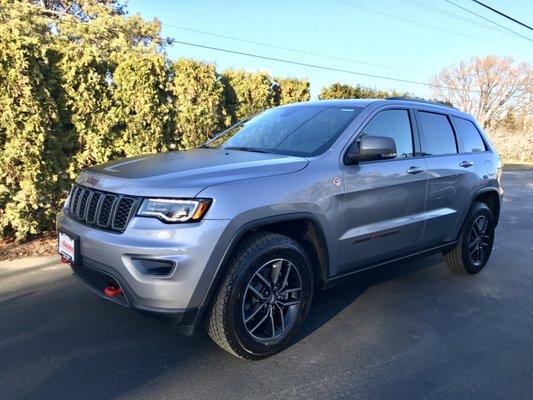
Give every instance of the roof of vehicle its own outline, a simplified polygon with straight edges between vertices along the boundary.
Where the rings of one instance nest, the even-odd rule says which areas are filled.
[[[365,107],[370,104],[374,102],[379,101],[379,99],[333,99],[329,100],[317,100],[295,103],[287,104],[286,106],[300,105],[321,106],[327,107],[330,106],[342,106],[361,107]]]
[[[383,105],[393,104],[402,105],[417,105],[426,107],[450,114],[465,116],[470,116],[466,113],[452,106],[437,102],[429,101],[421,99],[400,97],[392,97],[394,98],[382,99],[342,99],[322,100],[318,100],[296,103],[289,104],[285,106],[301,105],[320,106],[329,107],[336,106],[359,107],[365,107],[371,104],[380,103]]]

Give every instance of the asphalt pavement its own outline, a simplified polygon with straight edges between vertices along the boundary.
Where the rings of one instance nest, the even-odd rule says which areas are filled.
[[[355,398],[360,399],[533,399],[533,171],[505,171],[503,183],[506,193],[492,257],[484,271],[476,276],[463,276],[449,273],[439,256],[391,266],[360,277],[358,281],[318,294],[299,339],[287,350],[266,360],[253,362],[239,360],[221,350],[203,333],[194,337],[182,337],[167,324],[136,313],[99,298],[80,285],[71,275],[69,269],[54,257],[0,263],[0,399],[329,399]]]

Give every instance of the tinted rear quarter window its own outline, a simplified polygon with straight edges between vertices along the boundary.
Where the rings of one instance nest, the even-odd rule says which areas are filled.
[[[486,150],[484,142],[478,130],[474,124],[470,121],[465,119],[456,117],[452,117],[455,126],[457,131],[458,138],[462,145],[462,152],[482,152]]]
[[[433,155],[457,153],[457,148],[453,130],[446,115],[430,112],[418,111],[418,114],[421,126],[422,136],[423,153],[429,155]]]

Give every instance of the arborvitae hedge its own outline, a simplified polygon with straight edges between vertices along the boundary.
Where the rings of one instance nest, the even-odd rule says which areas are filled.
[[[126,54],[114,70],[112,87],[114,102],[114,114],[117,119],[117,138],[114,144],[118,153],[130,156],[146,153],[152,153],[165,150],[170,137],[170,102],[168,94],[167,64],[163,55],[133,51]]]
[[[295,78],[276,78],[275,80],[277,84],[276,87],[276,104],[282,105],[291,103],[296,102],[306,101],[310,100],[310,85],[309,81]]]
[[[258,72],[254,73],[241,70],[227,70],[222,73],[225,89],[226,107],[230,115],[233,123],[246,117],[254,115],[260,111],[275,105],[275,88],[274,83],[270,76],[265,72]]]
[[[60,71],[64,118],[66,129],[70,134],[67,143],[69,147],[67,153],[71,154],[68,172],[70,177],[74,178],[78,171],[82,168],[109,160],[114,154],[115,150],[114,145],[115,137],[113,129],[117,121],[113,108],[114,104],[112,90],[106,79],[109,69],[109,62],[101,57],[97,49],[88,46],[84,47],[73,46],[62,58],[57,65]]]
[[[226,71],[220,76],[213,65],[198,61],[182,59],[173,63],[164,54],[164,41],[159,35],[159,22],[148,22],[137,16],[126,16],[121,3],[113,1],[84,0],[69,6],[62,2],[37,2],[0,0],[0,237],[13,236],[20,240],[34,234],[53,229],[54,217],[66,195],[71,181],[82,168],[114,158],[168,150],[172,148],[184,149],[197,146],[232,122],[276,105],[309,100],[309,82],[296,79],[272,78],[265,72]]]
[[[339,83],[335,83],[331,85],[322,88],[319,97],[321,100],[332,99],[357,99],[362,98],[371,99],[375,99],[391,97],[409,96],[409,93],[404,93],[393,90],[380,90],[373,88],[359,85],[353,86]]]
[[[172,102],[172,109],[175,114],[174,122],[175,126],[173,143],[177,148],[184,149],[198,146],[207,141],[215,133],[221,130],[229,122],[227,113],[224,106],[224,88],[215,70],[215,66],[198,61],[186,59],[181,59],[171,64],[170,90]]]
[[[35,234],[48,227],[56,210],[61,186],[59,176],[63,163],[64,155],[59,151],[62,139],[61,125],[55,100],[52,96],[56,83],[48,52],[34,38],[26,36],[6,25],[0,27],[0,215],[0,233],[13,235],[21,239],[31,234]]]

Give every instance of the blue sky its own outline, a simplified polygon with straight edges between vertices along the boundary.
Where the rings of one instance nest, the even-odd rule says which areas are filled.
[[[517,61],[533,62],[533,42],[517,36],[458,8],[444,0],[378,0],[370,2],[363,0],[295,0],[249,1],[237,0],[229,2],[201,0],[190,1],[132,0],[127,4],[130,14],[139,13],[146,19],[158,18],[163,24],[162,34],[181,41],[352,71],[407,80],[426,82],[442,68],[472,56],[493,54],[501,56],[511,56]],[[275,76],[292,76],[310,79],[313,98],[317,96],[321,87],[336,82],[365,85],[382,89],[396,89],[428,97],[430,89],[419,85],[330,71],[231,54],[179,44],[175,44],[166,50],[170,58],[188,57],[215,63],[219,71],[229,68],[243,68],[250,71],[265,70]],[[528,24],[533,26],[533,0],[484,0],[490,5]],[[451,0],[456,3],[521,34],[533,38],[533,32],[519,26],[467,0]],[[166,24],[203,31],[351,60],[328,58],[232,40],[171,27]],[[455,14],[466,21],[431,11],[428,7]],[[389,14],[418,22],[416,24],[381,14]],[[442,30],[433,29],[421,24],[431,25]]]

